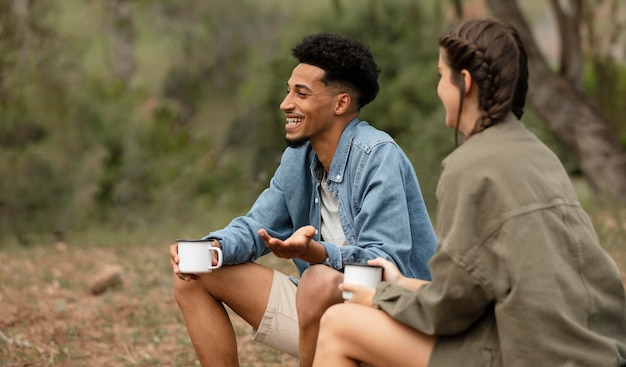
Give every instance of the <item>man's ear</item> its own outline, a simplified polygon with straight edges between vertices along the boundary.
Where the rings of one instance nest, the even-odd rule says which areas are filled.
[[[341,93],[336,96],[335,114],[337,115],[341,115],[345,113],[350,110],[351,104],[351,98],[349,94],[347,93]]]

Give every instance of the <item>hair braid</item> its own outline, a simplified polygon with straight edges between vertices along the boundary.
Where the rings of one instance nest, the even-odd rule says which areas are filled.
[[[477,133],[502,121],[509,112],[513,112],[518,118],[522,116],[528,84],[527,58],[520,38],[515,29],[506,23],[498,20],[477,20],[467,22],[454,28],[439,39],[439,46],[446,50],[446,60],[453,71],[453,82],[460,87],[461,71],[467,69],[479,90],[479,107],[483,114],[476,123],[472,134]]]
[[[474,81],[479,87],[480,92],[479,95],[479,106],[483,112],[482,116],[475,126],[474,132],[478,132],[483,130],[492,124],[492,117],[488,112],[492,110],[494,103],[493,97],[497,91],[497,79],[494,75],[492,65],[483,52],[476,47],[475,57],[477,61],[476,64],[478,65],[473,73],[471,73]]]

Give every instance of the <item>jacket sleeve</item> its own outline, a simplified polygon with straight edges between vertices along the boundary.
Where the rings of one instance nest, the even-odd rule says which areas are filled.
[[[398,146],[391,143],[383,143],[375,146],[359,163],[359,169],[351,170],[353,176],[345,178],[354,188],[351,194],[350,210],[356,238],[352,239],[348,238],[348,242],[356,246],[338,246],[324,243],[328,257],[329,265],[336,269],[342,269],[342,262],[363,262],[380,256],[395,263],[403,274],[413,276],[422,275],[425,279],[429,278],[427,263],[435,248],[436,238],[425,207],[414,172]],[[409,264],[412,251],[419,251],[414,246],[414,236],[418,238],[418,244],[424,251],[421,264]],[[411,224],[410,215],[422,216],[419,221],[422,225],[417,233],[412,233],[415,229]],[[416,274],[410,266],[424,270],[423,274]]]
[[[478,280],[458,266],[443,252],[438,252],[433,258],[430,263],[433,278],[432,282],[424,285],[415,292],[383,281],[378,287],[373,301],[374,305],[388,314],[395,319],[428,335],[436,335],[457,334],[467,329],[482,315],[489,304],[491,298],[489,293]]]
[[[392,285],[382,285],[377,291],[374,301],[375,305],[400,321],[426,334],[435,335],[457,334],[465,330],[477,320],[493,302],[495,293],[493,285],[493,277],[496,273],[504,284],[501,288],[505,289],[508,277],[506,273],[501,274],[498,265],[501,260],[492,250],[494,243],[490,241],[499,241],[490,220],[498,194],[497,188],[483,171],[479,171],[470,163],[474,162],[463,153],[464,144],[444,161],[442,173],[437,188],[438,204],[437,217],[439,246],[429,265],[432,275],[432,281],[415,292],[408,291]]]
[[[265,228],[271,236],[279,238],[286,238],[293,233],[293,223],[287,206],[285,188],[288,178],[287,173],[292,170],[293,158],[296,153],[292,150],[287,150],[283,156],[280,164],[270,182],[270,186],[261,193],[247,214],[233,219],[225,228],[209,233],[206,237],[216,238],[220,240],[224,257],[224,263],[229,265],[253,261],[270,252],[263,241],[257,233],[258,229]]]

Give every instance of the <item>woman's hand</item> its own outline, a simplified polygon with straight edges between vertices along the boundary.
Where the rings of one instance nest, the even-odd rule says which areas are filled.
[[[352,297],[348,300],[346,302],[359,304],[371,307],[373,307],[373,303],[372,301],[375,294],[375,288],[366,287],[361,285],[347,283],[343,283],[339,285],[340,290],[350,292],[352,292]]]
[[[410,278],[403,276],[397,267],[391,262],[385,259],[381,258],[376,258],[376,259],[368,261],[369,266],[370,265],[383,267],[383,280],[395,285],[411,290],[416,291],[422,286],[430,282],[424,280],[418,279]]]
[[[404,277],[396,266],[392,262],[382,258],[376,258],[368,261],[368,265],[375,266],[379,266],[383,268],[383,280],[393,284],[398,284]]]

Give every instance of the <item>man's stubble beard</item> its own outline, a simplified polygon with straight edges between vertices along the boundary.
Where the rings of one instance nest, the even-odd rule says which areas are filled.
[[[298,148],[302,146],[308,142],[310,138],[306,137],[299,137],[301,138],[291,139],[285,138],[285,140],[287,144],[290,148]]]

